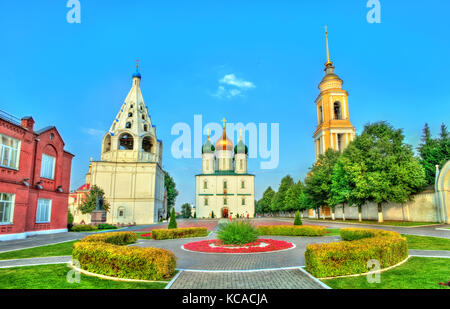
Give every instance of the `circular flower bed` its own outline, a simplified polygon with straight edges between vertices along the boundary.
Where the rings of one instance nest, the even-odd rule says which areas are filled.
[[[286,241],[269,239],[258,239],[257,241],[249,243],[242,245],[228,245],[224,244],[219,240],[216,239],[212,240],[207,240],[192,242],[183,245],[183,249],[190,251],[209,253],[254,253],[271,252],[285,250],[289,249],[294,248],[294,244]]]

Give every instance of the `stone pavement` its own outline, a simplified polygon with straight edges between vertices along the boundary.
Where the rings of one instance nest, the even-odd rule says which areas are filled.
[[[249,272],[203,272],[183,271],[173,283],[169,289],[323,289],[328,288],[309,276],[303,271],[298,268],[296,269],[291,269]]]

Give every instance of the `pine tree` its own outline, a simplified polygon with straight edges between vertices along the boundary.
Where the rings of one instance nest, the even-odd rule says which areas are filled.
[[[177,227],[176,216],[175,211],[175,207],[172,207],[170,215],[170,219],[168,227],[168,229],[176,229]]]

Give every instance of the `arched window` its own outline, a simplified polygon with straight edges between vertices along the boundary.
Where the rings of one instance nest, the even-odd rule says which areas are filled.
[[[119,207],[117,215],[119,216],[117,217],[125,217],[125,211],[124,207]]]
[[[148,131],[148,127],[147,124],[144,124],[144,131],[147,132]]]
[[[208,198],[204,198],[204,206],[208,206]]]
[[[130,134],[126,133],[123,133],[119,138],[119,150],[133,150],[134,143],[134,139],[133,138]]]
[[[228,181],[224,180],[223,185],[223,189],[227,189],[227,182]]]
[[[334,119],[342,119],[341,110],[341,103],[338,101],[337,100],[334,104]]]
[[[128,117],[132,117],[133,115],[132,111],[131,113],[130,111],[128,114]]]
[[[107,134],[104,139],[103,144],[103,152],[109,152],[111,149],[111,135],[109,134]]]
[[[204,187],[203,185],[204,189],[206,189],[208,188],[208,184],[206,180],[204,182]]]
[[[132,128],[131,127],[131,122],[127,122],[125,127],[128,129]]]
[[[319,120],[320,118],[320,123],[324,122],[323,121],[323,110],[321,105],[319,108],[319,118],[320,116]]]
[[[223,201],[223,205],[227,205],[227,198],[224,198]]]
[[[152,140],[150,136],[146,136],[142,141],[142,151],[150,153],[151,152],[153,152],[153,145]]]
[[[241,188],[244,189],[245,187],[245,181],[241,181]]]
[[[145,120],[145,115],[143,113],[142,118],[142,120]]]

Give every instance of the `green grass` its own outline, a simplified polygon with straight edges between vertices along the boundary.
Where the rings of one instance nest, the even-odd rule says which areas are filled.
[[[399,221],[385,221],[381,223],[375,220],[364,220],[360,222],[359,220],[351,219],[347,219],[344,221],[340,219],[332,220],[328,218],[324,220],[323,219],[311,218],[305,218],[306,220],[325,221],[343,223],[349,223],[370,224],[378,225],[391,226],[398,226],[409,227],[427,225],[434,225],[439,223],[433,222],[419,222]]]
[[[394,269],[384,272],[380,274],[380,283],[368,283],[366,276],[353,277],[336,279],[323,280],[324,283],[334,289],[450,289],[450,287],[439,285],[439,281],[445,283],[450,281],[450,260],[443,258],[412,257],[408,262]]]
[[[408,243],[408,249],[427,250],[450,250],[450,239],[433,237],[419,236],[412,235],[408,235],[402,234],[407,239]],[[450,263],[450,259],[448,262]]]
[[[327,232],[329,232],[323,236],[339,236],[340,234],[340,229],[336,228],[327,228]]]
[[[0,260],[17,259],[27,258],[42,257],[57,256],[61,256],[72,255],[73,244],[77,241],[72,241],[56,244],[50,245],[37,247],[33,248],[18,250],[8,252],[0,253]]]
[[[63,264],[54,264],[50,265],[45,265],[10,268],[0,269],[0,289],[163,289],[167,283],[148,283],[122,282],[102,279],[81,274],[80,279],[80,283],[71,283],[67,282],[67,274],[71,269]]]

